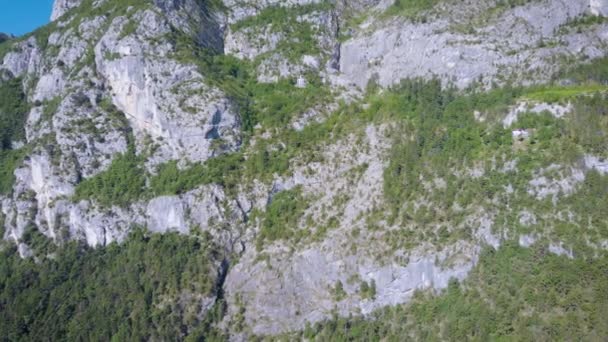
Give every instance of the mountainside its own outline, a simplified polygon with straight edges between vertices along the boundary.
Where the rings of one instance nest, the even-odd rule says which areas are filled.
[[[608,0],[55,0],[51,23],[24,37],[0,37],[0,222],[0,329],[8,340],[76,339],[95,340],[250,340],[254,339],[365,340],[490,340],[502,338],[524,340],[605,340],[608,332],[608,92]]]

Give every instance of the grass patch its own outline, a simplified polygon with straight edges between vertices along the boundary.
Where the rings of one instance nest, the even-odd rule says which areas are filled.
[[[526,92],[523,96],[524,99],[542,102],[552,103],[568,101],[580,96],[585,96],[600,92],[604,93],[608,91],[608,86],[597,84],[583,84],[585,85],[561,86],[549,86],[535,87]]]
[[[441,1],[439,0],[396,0],[383,14],[384,17],[400,16],[409,18],[413,19],[419,17],[422,13],[431,9]]]

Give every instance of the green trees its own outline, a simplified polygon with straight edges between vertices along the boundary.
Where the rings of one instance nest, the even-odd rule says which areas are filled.
[[[132,147],[128,152],[117,156],[112,162],[109,169],[94,177],[85,180],[77,185],[75,198],[76,200],[89,199],[94,199],[103,205],[110,206],[115,204],[121,206],[127,206],[133,201],[138,199],[144,192],[145,181],[144,172],[140,159],[136,156]]]
[[[179,170],[176,162],[170,162],[159,167],[157,175],[150,178],[150,192],[154,195],[169,195],[180,194],[191,190],[201,185],[215,183],[223,186],[230,190],[234,188],[240,182],[241,166],[244,162],[242,154],[237,153],[220,156],[209,160],[202,164],[198,163],[190,166],[183,170]]]
[[[22,89],[22,80],[19,78],[14,78],[0,83],[0,150],[6,150],[11,148],[11,142],[19,140],[23,140],[25,137],[24,125],[29,107],[27,103],[25,95]]]
[[[56,257],[36,263],[31,259],[20,259],[12,248],[4,249],[0,254],[0,330],[5,340],[38,340],[42,339],[59,340],[170,340],[181,339],[193,332],[198,325],[203,323],[199,313],[201,309],[201,300],[183,300],[198,295],[213,297],[215,289],[215,277],[214,260],[218,260],[217,248],[206,239],[185,237],[176,234],[160,235],[148,235],[137,229],[123,245],[112,244],[106,248],[90,249],[71,243],[58,251]],[[204,336],[212,332],[207,323],[205,330],[197,332]]]
[[[306,208],[306,202],[302,197],[301,188],[297,187],[295,189],[282,191],[273,196],[271,203],[267,207],[259,237],[258,247],[265,241],[272,241],[280,239],[286,239],[293,235],[298,226],[298,223]]]
[[[392,89],[387,101],[382,101],[375,105],[374,111],[390,115],[399,122],[395,134],[395,139],[390,155],[390,162],[384,173],[384,187],[385,195],[393,210],[396,215],[400,205],[419,189],[420,174],[428,169],[442,174],[451,165],[474,158],[484,144],[482,125],[476,122],[471,114],[477,101],[476,96],[459,96],[451,89],[443,90],[439,81],[426,82],[421,80],[403,81],[399,86]]]
[[[14,177],[13,173],[15,169],[21,161],[24,155],[23,151],[12,150],[12,143],[16,141],[21,141],[25,140],[25,133],[24,126],[29,107],[27,103],[26,97],[22,89],[22,80],[19,78],[14,78],[0,83],[0,194],[7,194],[12,190],[12,186],[14,182]]]

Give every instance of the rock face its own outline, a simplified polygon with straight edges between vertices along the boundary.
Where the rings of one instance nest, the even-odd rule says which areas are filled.
[[[545,0],[532,3],[505,11],[498,17],[477,27],[471,25],[465,33],[448,17],[444,20],[435,20],[425,23],[414,23],[397,20],[383,24],[376,28],[372,22],[362,24],[374,29],[361,29],[361,33],[342,44],[340,52],[340,69],[347,81],[364,88],[370,80],[385,86],[395,84],[405,77],[438,77],[447,82],[453,82],[461,89],[480,79],[488,84],[495,80],[495,76],[500,73],[504,76],[527,77],[538,82],[551,73],[553,65],[551,60],[554,56],[576,54],[597,57],[603,55],[602,47],[606,40],[608,30],[605,26],[582,33],[557,34],[559,28],[574,18],[585,14],[589,7],[588,1],[551,1]],[[599,13],[605,8],[597,1],[592,6],[592,10]],[[552,41],[560,41],[557,45],[545,44]]]
[[[59,18],[71,9],[81,4],[83,0],[56,0],[53,5],[51,17],[51,21],[54,21]]]
[[[33,107],[26,121],[27,144],[32,146],[32,152],[22,166],[15,171],[16,183],[12,194],[2,199],[2,213],[7,218],[5,238],[20,241],[26,229],[33,223],[44,235],[58,242],[66,238],[81,239],[94,246],[122,240],[133,225],[150,225],[153,230],[189,232],[192,226],[208,227],[208,221],[190,221],[179,210],[188,206],[172,203],[171,218],[157,216],[165,211],[154,210],[146,213],[145,208],[155,208],[159,200],[148,203],[134,203],[128,208],[104,208],[88,201],[73,203],[70,199],[78,182],[106,170],[116,155],[127,151],[127,142],[132,131],[136,148],[140,153],[150,153],[145,164],[150,168],[167,161],[202,162],[215,155],[236,150],[240,143],[240,122],[229,99],[219,90],[209,85],[193,65],[176,61],[172,56],[174,45],[167,37],[176,28],[196,39],[207,39],[210,31],[219,34],[217,30],[199,29],[195,24],[217,27],[216,18],[208,15],[206,9],[194,1],[155,1],[154,6],[132,11],[132,16],[92,17],[73,26],[68,11],[78,6],[80,1],[56,1],[52,18],[63,16],[67,29],[58,29],[49,36],[46,44],[54,49],[53,54],[38,47],[39,41],[33,37],[18,43],[17,47],[4,56],[0,69],[13,76],[37,81],[28,90],[31,101],[41,104]],[[126,26],[133,26],[133,32],[125,34]],[[119,117],[124,114],[129,127]],[[102,6],[104,2],[96,1],[93,6]]]
[[[454,251],[447,251],[438,255],[427,254],[411,257],[407,265],[394,264],[382,266],[366,260],[358,260],[357,256],[340,257],[328,249],[319,250],[315,249],[301,251],[287,259],[273,260],[266,264],[261,262],[250,264],[246,262],[237,264],[226,279],[227,289],[231,294],[238,293],[246,302],[246,318],[254,334],[278,334],[285,331],[304,329],[306,322],[316,322],[329,318],[335,310],[341,315],[347,316],[352,313],[368,314],[377,309],[406,302],[418,290],[433,289],[438,290],[446,288],[451,279],[464,279],[475,263],[478,250],[474,247],[454,246],[454,250],[473,255],[473,259],[460,260],[450,268],[444,268],[439,265],[453,255]],[[366,298],[358,292],[362,282],[374,285],[377,290],[374,298]],[[338,282],[344,283],[345,299],[337,300],[333,290]]]
[[[70,239],[101,247],[125,239],[135,226],[143,226],[153,233],[209,234],[233,259],[223,285],[228,311],[223,324],[235,338],[248,339],[228,327],[240,315],[252,335],[281,334],[327,318],[336,312],[340,315],[367,314],[384,306],[406,303],[416,290],[444,290],[451,278],[464,280],[477,262],[483,246],[498,248],[508,237],[527,247],[544,238],[535,232],[511,236],[499,230],[496,208],[454,208],[459,220],[448,228],[465,230],[465,237],[438,246],[434,224],[415,234],[385,218],[371,224],[368,219],[384,204],[384,178],[394,139],[392,123],[373,123],[327,142],[322,142],[299,154],[301,142],[282,137],[283,130],[304,131],[310,123],[323,121],[342,102],[354,101],[368,85],[392,86],[407,78],[438,78],[444,85],[489,87],[494,83],[544,83],[558,69],[560,57],[587,61],[606,56],[608,25],[600,21],[578,29],[572,25],[583,15],[608,15],[608,0],[539,0],[512,7],[497,1],[441,2],[417,19],[383,16],[393,3],[389,0],[324,1],[318,0],[225,0],[220,8],[213,7],[214,1],[182,0],[119,1],[93,0],[92,7],[110,5],[103,14],[76,15],[83,0],[56,0],[52,12],[53,30],[48,37],[30,36],[18,41],[0,57],[0,82],[19,76],[30,108],[25,124],[26,141],[12,143],[26,154],[14,172],[15,182],[11,192],[0,196],[0,217],[4,230],[3,239],[15,244],[22,257],[38,256],[24,238],[34,228],[57,244]],[[122,206],[98,203],[95,199],[75,199],[78,185],[111,169],[118,156],[125,154],[141,161],[148,188],[160,165],[174,165],[179,172],[191,166],[218,161],[217,157],[236,154],[249,167],[266,168],[276,151],[299,151],[286,163],[286,173],[245,176],[229,187],[229,168],[219,184],[206,184],[171,193],[150,192]],[[242,70],[229,63],[247,63],[251,79],[263,92],[279,81],[305,92],[320,83],[331,92],[329,104],[306,103],[309,108],[284,126],[244,128],[245,111],[260,104],[252,94],[240,103],[235,95],[250,89],[230,89],[197,65],[201,57],[190,50],[201,50],[230,60],[215,67],[228,69],[227,78],[238,79]],[[554,164],[533,170],[529,181],[523,182],[530,200],[551,202],[576,193],[590,172],[608,175],[607,159],[589,154],[573,165]],[[263,224],[261,217],[282,191],[299,191],[308,205],[292,229],[303,237],[296,243],[278,240],[256,248]],[[479,123],[492,121],[510,131],[521,115],[550,113],[557,120],[568,116],[574,106],[522,100],[497,119],[480,112],[470,113]],[[518,168],[515,158],[498,169],[495,159],[466,170],[455,170],[453,177],[466,183],[489,173],[504,178]],[[529,228],[545,219],[529,210],[514,211],[520,225]],[[445,190],[448,180],[440,178],[418,180],[425,191]],[[572,249],[555,240],[548,251],[573,257]],[[277,97],[271,115],[291,105],[291,98]],[[412,213],[432,204],[422,195],[412,203]],[[388,238],[402,233],[411,235],[390,245]],[[496,191],[505,196],[514,192],[511,184]],[[363,284],[374,287],[373,294],[361,291]],[[336,295],[337,283],[342,284],[345,295]],[[286,27],[277,14],[290,16]],[[290,27],[300,27],[305,34],[290,32]],[[203,169],[201,178],[214,171]]]
[[[214,140],[222,139],[224,151],[234,151],[239,143],[239,123],[230,103],[220,91],[206,85],[203,76],[199,74],[194,66],[181,64],[168,57],[173,46],[165,43],[154,45],[147,42],[170,33],[169,22],[152,11],[148,10],[137,14],[131,20],[144,23],[132,35],[121,37],[122,28],[129,23],[124,17],[115,18],[95,48],[96,68],[112,89],[112,98],[117,107],[127,115],[139,143],[138,146],[143,146],[143,140],[150,137],[153,141],[164,140],[154,157],[160,162],[172,159],[184,159],[190,161],[204,161],[216,153],[211,147]],[[112,56],[111,60],[105,57]]]
[[[608,16],[608,1],[604,0],[590,0],[590,10],[592,14],[597,15],[604,16]]]

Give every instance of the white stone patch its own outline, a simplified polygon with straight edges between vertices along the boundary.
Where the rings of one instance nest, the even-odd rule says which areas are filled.
[[[593,15],[604,16],[608,16],[608,0],[589,0],[590,4],[590,11]]]
[[[586,168],[595,170],[601,174],[604,175],[608,174],[608,159],[600,158],[590,155],[586,155],[584,158],[584,163]]]
[[[573,193],[579,183],[583,182],[585,178],[585,174],[583,170],[573,167],[565,168],[559,165],[554,164],[545,169],[538,171],[536,177],[529,182],[528,194],[535,197],[540,200],[550,196],[554,197],[552,202],[556,203],[558,195],[568,195]],[[544,175],[548,172],[554,173],[554,177],[550,178]]]
[[[534,225],[537,223],[537,219],[535,214],[531,212],[526,210],[519,213],[519,223],[524,226],[529,226]]]
[[[171,47],[163,45],[151,45],[148,39],[164,35],[170,30],[167,23],[160,15],[148,10],[137,14],[133,20],[145,20],[146,25],[140,27],[137,35],[120,38],[122,27],[125,23],[125,18],[116,18],[106,33],[95,48],[95,59],[98,71],[102,74],[112,88],[114,104],[125,113],[131,124],[140,147],[147,136],[163,142],[149,161],[150,167],[168,160],[176,160],[203,161],[214,155],[213,140],[222,139],[225,150],[234,150],[238,147],[240,131],[239,123],[229,101],[220,90],[205,85],[205,79],[198,72],[195,66],[182,64],[169,58],[168,54]],[[105,59],[106,53],[119,53],[120,58],[109,60]]]
[[[575,43],[541,48],[529,43],[537,41],[540,33],[546,39],[563,37],[558,34],[559,28],[573,18],[583,14],[588,10],[588,4],[583,1],[536,1],[507,10],[485,27],[479,28],[480,34],[467,34],[453,31],[449,17],[422,23],[398,19],[382,22],[366,22],[367,28],[361,26],[353,37],[340,45],[340,71],[348,82],[364,90],[369,80],[376,78],[381,86],[391,86],[403,79],[418,77],[438,77],[445,83],[451,83],[460,88],[464,88],[483,77],[483,83],[489,86],[496,76],[507,71],[519,75],[523,79],[538,82],[552,73],[548,72],[530,73],[531,69],[552,71],[556,64],[548,57],[560,54],[579,55],[580,44]],[[591,38],[584,41],[590,49],[602,49],[602,41]],[[585,36],[595,37],[595,33],[589,32]],[[380,59],[382,63],[368,63]]]
[[[0,64],[0,69],[7,70],[16,77],[22,76],[25,73],[33,73],[40,67],[41,61],[41,54],[34,36],[22,42],[15,44],[15,51],[8,52]]]
[[[563,105],[559,104],[537,103],[532,103],[524,101],[516,105],[511,108],[508,114],[503,120],[503,124],[504,128],[508,128],[512,126],[518,119],[518,115],[525,113],[532,113],[539,114],[544,112],[548,112],[556,118],[561,118],[572,110],[572,104]]]
[[[63,71],[59,68],[55,66],[50,72],[43,75],[37,84],[36,89],[34,93],[34,100],[42,101],[54,98],[56,96],[61,95],[66,86],[66,82]]]
[[[519,236],[519,241],[518,241],[520,246],[528,248],[534,244],[538,241],[538,236],[534,234],[524,234]]]
[[[567,249],[563,247],[563,243],[560,242],[559,244],[553,243],[550,244],[548,248],[551,253],[562,256],[566,256],[571,259],[573,259],[574,255],[572,249]]]
[[[182,201],[176,196],[165,196],[156,198],[149,202],[147,209],[147,214],[148,218],[147,223],[147,228],[153,232],[163,233],[171,231],[176,231],[186,235],[189,231],[189,228],[186,223],[184,215],[184,209]]]

